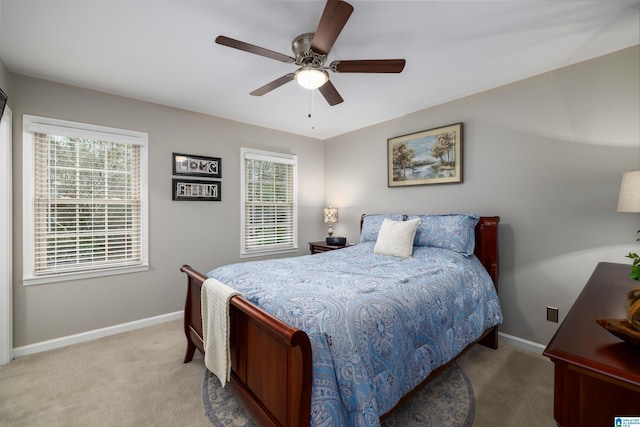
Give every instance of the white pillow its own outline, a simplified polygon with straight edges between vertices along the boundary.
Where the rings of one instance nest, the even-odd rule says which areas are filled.
[[[374,253],[378,254],[387,255],[405,258],[409,258],[412,256],[413,242],[417,227],[420,222],[419,218],[406,221],[393,221],[385,218],[380,228],[374,249]]]

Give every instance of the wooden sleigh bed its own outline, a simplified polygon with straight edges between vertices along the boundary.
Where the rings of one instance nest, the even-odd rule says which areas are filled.
[[[267,426],[283,426],[300,427],[309,425],[311,416],[312,356],[310,340],[305,332],[286,324],[239,296],[234,296],[230,302],[231,333],[230,337],[231,367],[230,387],[235,395],[241,399],[257,424]],[[184,362],[191,362],[197,348],[204,355],[201,312],[201,285],[208,277],[185,264],[181,269],[187,276],[187,291],[184,316],[184,329],[187,340],[187,347]],[[498,230],[499,216],[480,217],[475,229],[475,254],[490,275],[497,290],[498,286]],[[498,325],[484,331],[478,340],[468,346],[448,363],[436,369],[420,384],[395,406],[399,406],[467,350],[477,343],[494,349],[498,347]]]

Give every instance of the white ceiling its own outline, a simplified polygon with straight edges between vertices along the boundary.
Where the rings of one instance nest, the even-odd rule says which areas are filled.
[[[297,67],[213,43],[219,34],[292,56],[291,42],[299,33],[314,32],[326,2],[322,1],[210,0],[0,0],[0,57],[10,72],[59,82],[212,115],[320,139],[325,139],[439,104],[632,46],[640,43],[640,0],[470,1],[349,1],[355,9],[330,53],[328,60],[406,58],[407,64],[402,74],[330,74],[331,81],[345,100],[342,104],[330,107],[318,91],[308,91],[291,82],[263,96],[249,96],[251,91],[293,70]]]

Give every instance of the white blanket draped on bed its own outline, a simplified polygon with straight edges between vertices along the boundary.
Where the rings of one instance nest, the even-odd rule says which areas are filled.
[[[229,301],[232,296],[242,294],[215,279],[209,278],[203,284],[201,291],[201,304],[203,335],[205,355],[204,356],[205,366],[218,377],[223,388],[230,377],[231,361],[229,345]]]

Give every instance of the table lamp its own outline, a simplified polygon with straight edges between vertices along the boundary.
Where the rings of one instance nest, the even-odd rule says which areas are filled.
[[[332,225],[338,222],[338,209],[330,206],[323,209],[323,219],[324,223],[329,224],[328,232],[328,236],[326,239],[326,244],[336,246],[344,245],[346,242],[346,238],[342,237],[333,237],[333,230]]]

